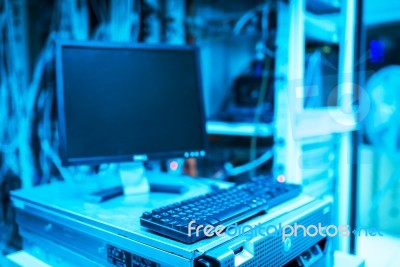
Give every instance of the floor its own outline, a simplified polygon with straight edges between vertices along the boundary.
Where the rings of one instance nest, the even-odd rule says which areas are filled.
[[[357,255],[365,259],[366,261],[366,267],[400,267],[400,237],[391,236],[384,233],[383,232],[383,236],[375,237],[359,237],[357,247],[358,245],[358,251]]]

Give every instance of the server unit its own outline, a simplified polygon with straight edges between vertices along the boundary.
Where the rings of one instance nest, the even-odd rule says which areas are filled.
[[[76,189],[63,183],[59,183],[12,192],[12,200],[17,212],[17,220],[24,243],[24,250],[39,259],[52,265],[61,266],[328,266],[332,265],[329,239],[321,235],[305,237],[301,228],[297,233],[297,237],[293,235],[282,238],[282,228],[288,225],[300,224],[306,226],[320,224],[324,226],[331,224],[331,205],[329,200],[318,200],[304,195],[271,209],[268,213],[251,218],[238,224],[235,232],[221,236],[216,236],[191,244],[186,244],[155,234],[139,225],[139,217],[143,212],[164,204],[171,203],[206,192],[209,186],[189,178],[190,190],[184,195],[178,195],[154,193],[150,197],[138,196],[131,198],[120,197],[98,204],[85,202],[82,194],[78,194]],[[261,225],[266,229],[263,236],[253,230]]]

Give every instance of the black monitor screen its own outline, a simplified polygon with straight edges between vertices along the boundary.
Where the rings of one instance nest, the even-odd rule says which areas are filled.
[[[197,48],[182,46],[163,46],[92,44],[59,44],[57,51],[57,80],[61,146],[61,156],[64,165],[85,164],[139,160],[168,157],[195,157],[204,156],[206,144],[204,115]]]

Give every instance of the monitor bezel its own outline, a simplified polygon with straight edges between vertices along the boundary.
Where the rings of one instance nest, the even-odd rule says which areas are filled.
[[[206,120],[204,103],[203,88],[200,61],[200,50],[198,46],[192,45],[149,44],[137,43],[124,43],[96,41],[73,41],[57,40],[55,47],[55,63],[56,89],[59,135],[61,164],[64,166],[89,165],[95,165],[107,163],[138,162],[142,162],[148,160],[155,160],[173,158],[191,158],[204,157],[208,147],[206,127]],[[64,101],[64,83],[63,74],[62,53],[63,47],[82,47],[108,49],[134,49],[147,50],[180,51],[193,51],[195,55],[197,74],[197,79],[200,120],[202,121],[201,132],[202,149],[198,150],[161,152],[156,152],[145,154],[105,155],[94,157],[81,157],[69,158],[67,155],[67,144],[66,121]]]

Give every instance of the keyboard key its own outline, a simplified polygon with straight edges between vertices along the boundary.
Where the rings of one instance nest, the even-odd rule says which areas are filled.
[[[176,221],[168,221],[170,222],[166,222],[165,225],[168,227],[173,228],[174,225],[179,223]]]
[[[203,219],[211,225],[214,225],[215,226],[221,223],[220,222],[220,221],[214,218],[210,217],[207,217]]]
[[[184,225],[180,223],[173,225],[173,229],[180,231],[182,230],[182,228]]]
[[[244,206],[238,206],[236,207],[227,209],[222,212],[218,214],[214,215],[214,218],[220,221],[226,221],[232,217],[234,217],[243,213],[249,210],[249,208]]]
[[[171,219],[166,218],[162,218],[162,220],[161,218],[159,222],[162,224],[167,225],[168,222],[169,224],[170,220]]]
[[[144,212],[142,216],[144,219],[150,219],[152,217],[152,213],[150,212]]]
[[[158,215],[153,215],[152,217],[152,221],[157,222],[159,222],[162,217]]]

